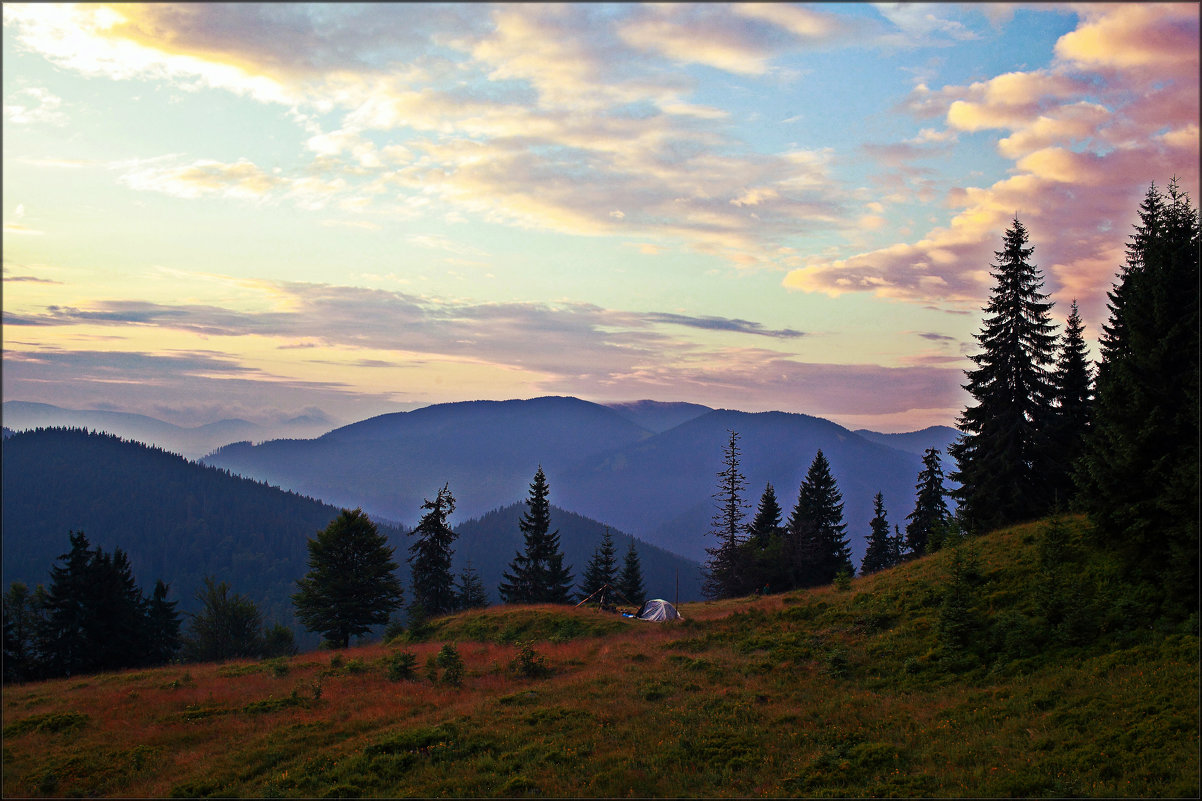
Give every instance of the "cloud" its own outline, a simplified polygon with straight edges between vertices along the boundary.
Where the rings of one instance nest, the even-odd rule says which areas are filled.
[[[1199,9],[1196,4],[1178,3],[1130,3],[1110,6],[1083,6],[1079,11],[1085,23],[1059,39],[1055,46],[1056,57],[1080,66],[1096,68],[1170,70],[1185,75],[1189,70],[1196,76],[1199,57]]]
[[[674,58],[659,46],[632,45],[640,25],[666,24],[679,42],[711,30],[715,48],[727,47],[735,69],[744,59],[853,38],[864,26],[819,9],[750,5],[679,7],[517,4],[481,7],[268,5],[152,4],[148,6],[23,8],[4,11],[20,41],[60,65],[90,75],[167,80],[186,87],[215,87],[284,106],[303,131],[313,162],[270,174],[248,159],[143,165],[125,170],[124,182],[133,188],[186,198],[219,197],[286,200],[311,211],[337,206],[353,214],[371,208],[385,218],[437,213],[578,235],[670,239],[738,266],[772,265],[784,240],[813,231],[855,225],[844,209],[845,198],[821,150],[764,155],[733,135],[724,111],[691,101],[697,80],[673,66]]]
[[[646,320],[702,329],[750,334],[782,339],[793,339],[805,336],[804,332],[791,329],[766,329],[761,323],[743,320],[718,317],[693,317],[669,313],[651,313],[643,316]]]
[[[45,89],[38,87],[29,87],[18,90],[7,96],[3,108],[4,116],[9,124],[20,125],[46,124],[51,125],[63,125],[67,123],[68,117],[62,110],[62,99]]]
[[[1124,258],[1125,238],[1149,183],[1177,175],[1187,190],[1198,191],[1198,10],[1196,6],[1102,5],[1082,7],[1077,29],[1062,37],[1056,45],[1057,61],[1047,68],[1007,73],[966,85],[933,89],[919,83],[901,109],[923,120],[943,115],[947,132],[1004,131],[997,141],[997,153],[1012,162],[1009,176],[986,186],[959,185],[946,192],[946,202],[955,212],[947,224],[933,229],[917,240],[839,256],[811,256],[783,279],[787,288],[823,293],[870,292],[881,297],[961,308],[980,307],[992,281],[987,271],[1004,230],[1016,213],[1030,231],[1035,260],[1047,279],[1046,290],[1062,303],[1080,297],[1082,312],[1097,331],[1106,314],[1105,295]],[[866,147],[876,157],[904,175],[908,162],[924,152],[912,144]],[[1150,51],[1158,41],[1172,57],[1153,56]],[[931,129],[928,139],[937,140],[940,132]],[[1118,53],[1128,43],[1134,52]]]
[[[779,407],[782,396],[810,413],[900,413],[903,409],[939,407],[958,390],[959,370],[925,365],[892,369],[870,365],[821,365],[802,362],[791,353],[765,348],[705,345],[676,333],[688,329],[738,334],[783,343],[806,336],[795,329],[771,329],[756,321],[665,312],[635,312],[607,309],[590,304],[474,303],[351,287],[293,283],[273,284],[281,310],[241,311],[213,306],[117,301],[98,302],[87,307],[48,306],[39,313],[7,316],[5,325],[79,326],[125,330],[130,348],[138,331],[171,330],[207,337],[266,338],[280,354],[295,350],[310,362],[334,367],[327,381],[310,382],[315,393],[354,394],[349,381],[358,369],[379,373],[420,368],[424,383],[434,374],[447,375],[447,381],[479,381],[481,376],[506,376],[493,389],[524,387],[532,394],[560,392],[591,397],[671,396],[700,398],[725,404],[754,403],[765,409]],[[242,347],[231,343],[227,353],[209,350],[137,355],[86,351],[19,352],[14,356],[13,390],[29,386],[31,381],[64,381],[74,368],[85,382],[184,384],[186,379],[280,383],[293,388],[298,398],[308,384],[293,375],[300,369],[272,360],[272,372],[235,353]],[[892,381],[890,393],[867,391],[874,381]],[[355,384],[369,387],[387,379],[363,379]],[[429,388],[414,381],[410,392],[429,392]],[[446,389],[454,397],[457,384]]]
[[[273,190],[287,185],[288,181],[267,173],[246,159],[241,159],[233,163],[225,163],[209,160],[200,160],[188,165],[172,167],[153,167],[130,172],[123,176],[123,181],[134,189],[159,192],[183,198],[194,198],[209,196],[249,199],[263,198]]]

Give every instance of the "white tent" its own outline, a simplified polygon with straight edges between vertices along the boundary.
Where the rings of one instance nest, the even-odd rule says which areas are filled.
[[[683,619],[671,603],[661,599],[646,600],[635,616],[639,619],[658,622]]]

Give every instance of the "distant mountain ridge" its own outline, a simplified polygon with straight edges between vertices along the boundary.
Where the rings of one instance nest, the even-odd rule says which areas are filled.
[[[231,444],[205,457],[204,462],[344,506],[360,506],[368,513],[399,520],[412,519],[422,500],[448,482],[464,516],[475,517],[525,496],[530,479],[541,464],[550,482],[552,504],[615,526],[660,547],[698,561],[704,560],[716,473],[721,469],[721,451],[730,430],[739,432],[750,514],[769,480],[787,514],[794,503],[800,482],[818,449],[823,449],[844,497],[846,522],[856,564],[862,555],[875,492],[883,492],[890,521],[901,524],[912,510],[921,452],[927,442],[941,444],[949,431],[937,426],[887,444],[894,435],[863,436],[822,418],[783,412],[753,413],[649,402],[603,406],[575,398],[547,397],[528,400],[462,402],[379,416],[332,431],[316,439]],[[671,423],[674,416],[683,421],[661,431],[652,430]]]
[[[913,432],[885,434],[865,429],[857,429],[853,433],[872,441],[902,450],[921,455],[929,448],[934,447],[941,451],[946,457],[948,446],[961,435],[957,429],[946,426],[932,426]]]
[[[197,458],[223,445],[237,441],[259,441],[284,437],[312,437],[330,430],[335,424],[323,416],[310,414],[294,417],[275,426],[265,426],[239,419],[228,419],[193,427],[182,427],[145,415],[112,411],[67,409],[49,404],[20,401],[5,401],[2,407],[3,425],[15,431],[51,427],[73,427],[106,432],[122,438],[140,442],[191,458]]]

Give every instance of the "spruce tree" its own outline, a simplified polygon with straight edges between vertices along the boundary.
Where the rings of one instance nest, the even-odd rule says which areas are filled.
[[[1074,493],[1073,471],[1084,450],[1084,443],[1090,424],[1093,400],[1092,378],[1084,336],[1084,326],[1079,315],[1077,303],[1074,298],[1067,319],[1054,379],[1055,391],[1055,406],[1050,435],[1053,456],[1048,477],[1053,489],[1055,506],[1067,507]]]
[[[412,600],[410,610],[411,625],[416,625],[428,617],[451,613],[456,607],[456,596],[451,571],[455,534],[448,526],[447,519],[455,508],[455,500],[447,484],[437,492],[435,500],[424,499],[422,507],[425,512],[410,536],[417,538],[409,547],[410,555]]]
[[[135,580],[126,553],[117,547],[110,555],[98,548],[94,552],[89,570],[88,629],[84,640],[90,644],[88,672],[115,670],[138,664],[144,664],[149,654],[150,646],[148,634],[146,601]]]
[[[789,537],[794,545],[791,552],[794,586],[809,587],[830,584],[842,568],[849,575],[854,573],[843,518],[842,498],[824,454],[819,449],[800,487],[798,501],[788,521]]]
[[[585,569],[578,596],[582,599],[589,597],[606,585],[614,586],[617,579],[617,564],[614,545],[608,528],[605,528],[601,541]]]
[[[1139,209],[1140,220],[1129,243],[1127,261],[1110,296],[1110,321],[1103,327],[1093,420],[1076,476],[1081,507],[1089,514],[1099,539],[1118,553],[1134,577],[1157,585],[1170,612],[1184,614],[1196,609],[1198,586],[1199,382],[1199,214],[1174,180],[1165,196],[1151,184]]]
[[[90,622],[90,570],[93,554],[85,533],[69,532],[70,551],[57,557],[60,564],[51,565],[49,586],[44,597],[44,611],[39,639],[45,673],[50,676],[70,676],[85,672],[92,667],[89,638]]]
[[[907,517],[906,539],[909,552],[916,557],[933,550],[932,538],[937,536],[948,523],[950,515],[945,498],[947,494],[938,449],[928,447],[923,456],[923,468],[919,474],[916,485],[916,503],[914,511]]]
[[[334,521],[308,541],[309,571],[297,583],[300,590],[292,596],[297,614],[308,630],[321,633],[334,648],[347,648],[351,636],[363,634],[373,626],[387,623],[391,612],[402,603],[402,588],[395,574],[398,566],[392,559],[393,551],[375,525],[359,508],[353,511],[343,509]]]
[[[870,523],[870,533],[868,539],[867,549],[861,565],[861,575],[866,575],[895,566],[894,551],[890,528],[886,515],[882,493],[878,492],[874,499],[874,516]]]
[[[148,646],[146,664],[152,666],[165,664],[171,661],[179,650],[182,644],[180,635],[181,621],[180,614],[176,611],[177,601],[166,601],[170,587],[161,580],[157,580],[146,609]]]
[[[970,529],[982,530],[1036,517],[1050,510],[1053,498],[1047,479],[1051,448],[1048,438],[1054,392],[1050,368],[1055,358],[1055,332],[1039,269],[1028,261],[1034,249],[1027,246],[1028,233],[1017,218],[1003,236],[1003,249],[995,253],[997,260],[991,273],[995,281],[981,332],[975,336],[983,352],[970,357],[978,367],[966,373],[969,383],[965,386],[975,401],[957,420],[962,435],[949,449],[959,468],[951,477],[962,485],[954,494],[961,502],[961,511]]]
[[[709,558],[705,564],[703,591],[707,597],[716,599],[736,596],[747,590],[740,569],[739,551],[740,533],[744,528],[746,505],[743,496],[746,486],[746,480],[740,468],[741,464],[737,432],[729,431],[729,439],[723,453],[723,470],[717,474],[718,487],[713,496],[717,507],[711,522],[710,535],[718,539],[718,545],[706,547]]]
[[[456,607],[460,610],[466,610],[487,607],[489,602],[486,590],[478,572],[474,568],[469,560],[457,577],[456,592]]]
[[[625,556],[622,569],[617,581],[617,589],[627,603],[641,605],[646,599],[646,593],[641,565],[634,539],[632,536]]]
[[[499,589],[502,600],[506,603],[568,603],[571,596],[572,575],[570,568],[564,566],[558,530],[550,532],[549,486],[540,464],[530,487],[526,510],[518,524],[524,538],[524,550],[516,554]]]
[[[767,483],[758,505],[756,513],[748,529],[748,539],[758,548],[763,549],[768,547],[774,535],[778,535],[781,529],[782,511],[777,500],[774,489],[771,483]]]

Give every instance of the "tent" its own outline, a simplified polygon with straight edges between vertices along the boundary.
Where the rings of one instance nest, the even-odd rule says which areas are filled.
[[[652,599],[644,602],[635,616],[639,619],[658,622],[683,619],[672,604],[662,599]]]

